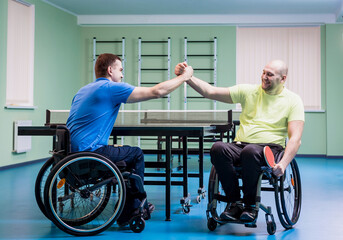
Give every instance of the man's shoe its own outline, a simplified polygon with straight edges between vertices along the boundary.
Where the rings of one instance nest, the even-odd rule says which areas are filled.
[[[249,222],[247,223],[253,222],[255,221],[258,215],[258,211],[257,211],[255,206],[246,206],[243,211],[243,212],[240,217],[240,220],[243,222]]]
[[[152,213],[155,209],[155,207],[152,203],[148,202],[148,205],[149,213]]]
[[[145,210],[143,214],[143,218],[146,220],[150,219],[151,218],[151,214],[155,209],[155,207],[152,203],[148,202],[148,212],[145,208],[144,210]]]
[[[243,205],[240,203],[236,203],[236,202],[234,203],[228,203],[225,210],[224,211],[220,216],[221,219],[230,221],[234,221],[238,220],[243,211]]]
[[[129,222],[128,221],[122,222],[117,220],[117,222],[118,226],[122,228],[127,226],[128,224],[129,226]]]
[[[143,214],[142,216],[144,220],[149,220],[151,217],[151,213],[154,211],[155,207],[152,203],[148,202],[148,206],[147,208],[143,208]],[[133,212],[132,216],[135,216],[139,214],[139,208],[138,208]]]

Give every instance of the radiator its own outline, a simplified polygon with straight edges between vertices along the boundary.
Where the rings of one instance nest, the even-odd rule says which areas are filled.
[[[13,152],[20,153],[26,152],[31,150],[31,136],[18,136],[18,126],[32,126],[32,120],[16,120],[18,121],[14,121],[14,125],[13,144]]]

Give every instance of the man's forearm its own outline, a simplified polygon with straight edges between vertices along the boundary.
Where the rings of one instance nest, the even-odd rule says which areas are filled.
[[[160,83],[152,87],[154,92],[157,97],[162,97],[172,92],[187,80],[184,75],[181,75],[174,78]]]
[[[215,87],[204,81],[200,79],[193,76],[192,77],[192,78],[186,82],[193,88],[193,89],[206,98],[226,103],[232,103],[232,100],[230,95],[229,88],[223,87]]]
[[[193,89],[206,98],[209,98],[209,92],[208,90],[213,87],[208,83],[200,79],[193,76],[192,77],[192,78],[186,82],[193,88]]]
[[[280,162],[280,163],[284,165],[285,167],[285,169],[288,165],[294,158],[301,144],[300,140],[289,140],[285,149],[285,152]]]

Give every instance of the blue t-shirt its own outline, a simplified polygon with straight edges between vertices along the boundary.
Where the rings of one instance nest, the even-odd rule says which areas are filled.
[[[73,99],[69,117],[67,121],[67,126],[71,134],[71,149],[73,152],[80,151],[93,151],[107,144],[120,108],[121,103],[125,103],[135,87],[125,83],[113,82],[106,78],[99,78],[93,82],[81,88]]]

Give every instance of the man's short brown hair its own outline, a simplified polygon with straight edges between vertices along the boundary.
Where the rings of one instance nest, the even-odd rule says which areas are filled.
[[[116,55],[108,53],[100,54],[95,64],[95,72],[96,78],[105,77],[107,77],[107,71],[108,67],[112,65],[115,61],[121,61],[121,58]]]

